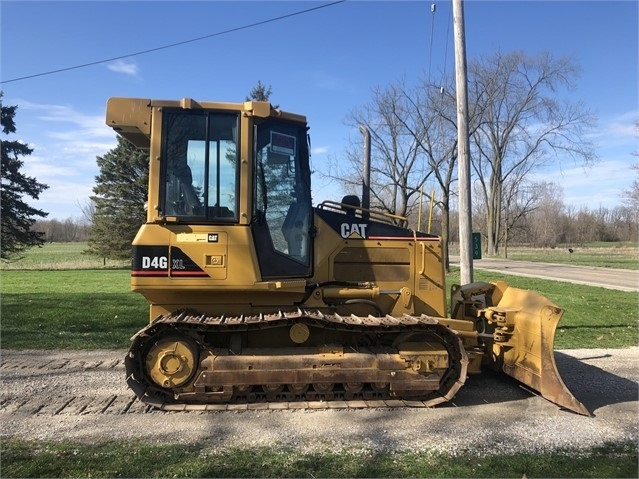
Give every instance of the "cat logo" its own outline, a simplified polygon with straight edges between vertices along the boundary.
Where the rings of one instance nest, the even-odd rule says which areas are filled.
[[[340,229],[341,236],[344,238],[366,238],[366,232],[367,224],[354,224],[342,223]]]

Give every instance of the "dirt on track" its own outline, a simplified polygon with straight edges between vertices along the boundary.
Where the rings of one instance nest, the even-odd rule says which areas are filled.
[[[639,347],[617,350],[591,349],[556,351],[556,360],[565,383],[594,415],[588,418],[563,410],[524,388],[515,380],[490,372],[470,377],[451,403],[433,408],[405,408],[333,409],[328,402],[323,409],[281,409],[281,405],[234,405],[223,411],[181,412],[161,412],[140,404],[125,384],[123,361],[125,351],[0,351],[0,439],[14,438],[45,441],[75,441],[140,440],[155,443],[207,443],[217,448],[286,447],[303,452],[352,449],[396,451],[427,450],[452,453],[472,451],[477,454],[500,454],[518,451],[540,452],[556,450],[583,450],[610,442],[636,444],[638,440],[639,394]]]

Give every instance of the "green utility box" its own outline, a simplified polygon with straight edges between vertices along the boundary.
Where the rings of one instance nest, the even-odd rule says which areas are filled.
[[[481,233],[477,232],[473,232],[475,233],[472,233],[472,255],[473,259],[481,259],[482,257],[481,240]]]

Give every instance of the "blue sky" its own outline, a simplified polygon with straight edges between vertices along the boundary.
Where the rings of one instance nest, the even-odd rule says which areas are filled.
[[[51,186],[34,205],[50,212],[49,219],[81,218],[80,205],[86,204],[98,172],[95,159],[116,146],[115,134],[104,123],[106,101],[111,95],[174,100],[184,97],[214,101],[242,101],[259,80],[273,88],[271,100],[285,110],[306,115],[311,127],[314,170],[324,171],[330,159],[343,158],[348,139],[358,139],[362,134],[344,124],[348,113],[372,101],[371,89],[403,80],[411,85],[428,76],[434,81],[444,73],[455,73],[451,1],[348,1],[284,19],[137,56],[17,81],[13,79],[113,58],[217,33],[331,3],[295,1],[137,1],[0,1],[1,65],[3,105],[17,105],[17,134],[9,137],[27,142],[35,152],[25,159],[24,172]],[[636,174],[630,169],[639,146],[635,125],[639,119],[638,80],[638,1],[497,1],[465,0],[467,58],[519,50],[534,54],[550,50],[555,56],[572,55],[582,72],[569,96],[595,112],[600,120],[590,138],[598,144],[599,164],[587,169],[567,159],[536,175],[538,179],[559,183],[564,189],[564,202],[577,208],[613,207],[619,204],[621,191],[628,188]],[[342,195],[318,175],[314,175],[314,200],[339,199]]]

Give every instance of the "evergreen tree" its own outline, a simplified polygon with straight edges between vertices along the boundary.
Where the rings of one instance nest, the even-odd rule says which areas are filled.
[[[32,231],[32,227],[36,221],[36,217],[45,218],[48,213],[30,206],[22,199],[25,195],[37,200],[42,192],[47,189],[48,185],[38,182],[35,178],[24,175],[20,170],[24,163],[19,157],[30,155],[33,149],[18,141],[5,141],[1,141],[1,209],[0,213],[1,229],[0,259],[7,261],[14,259],[19,259],[23,251],[33,246],[41,246],[44,242],[44,236]],[[8,135],[16,132],[14,117],[18,106],[4,107],[1,102],[2,92],[0,92],[0,121],[3,133]]]
[[[94,194],[91,198],[95,206],[93,222],[89,232],[89,249],[87,253],[113,259],[125,259],[130,258],[132,242],[139,228],[147,220],[144,205],[147,199],[147,188],[149,164],[149,156],[148,151],[138,149],[126,140],[118,135],[118,145],[102,157],[97,156],[97,163],[101,172],[96,178],[96,185],[93,189]]]
[[[268,87],[262,84],[259,79],[257,85],[250,91],[249,95],[244,99],[247,101],[269,101],[270,96],[272,91],[270,84]]]
[[[268,87],[263,84],[259,80],[255,87],[253,87],[249,94],[249,96],[245,97],[245,101],[270,101],[270,97],[272,92],[272,87],[269,85]],[[280,105],[272,105],[273,108],[278,109]]]

